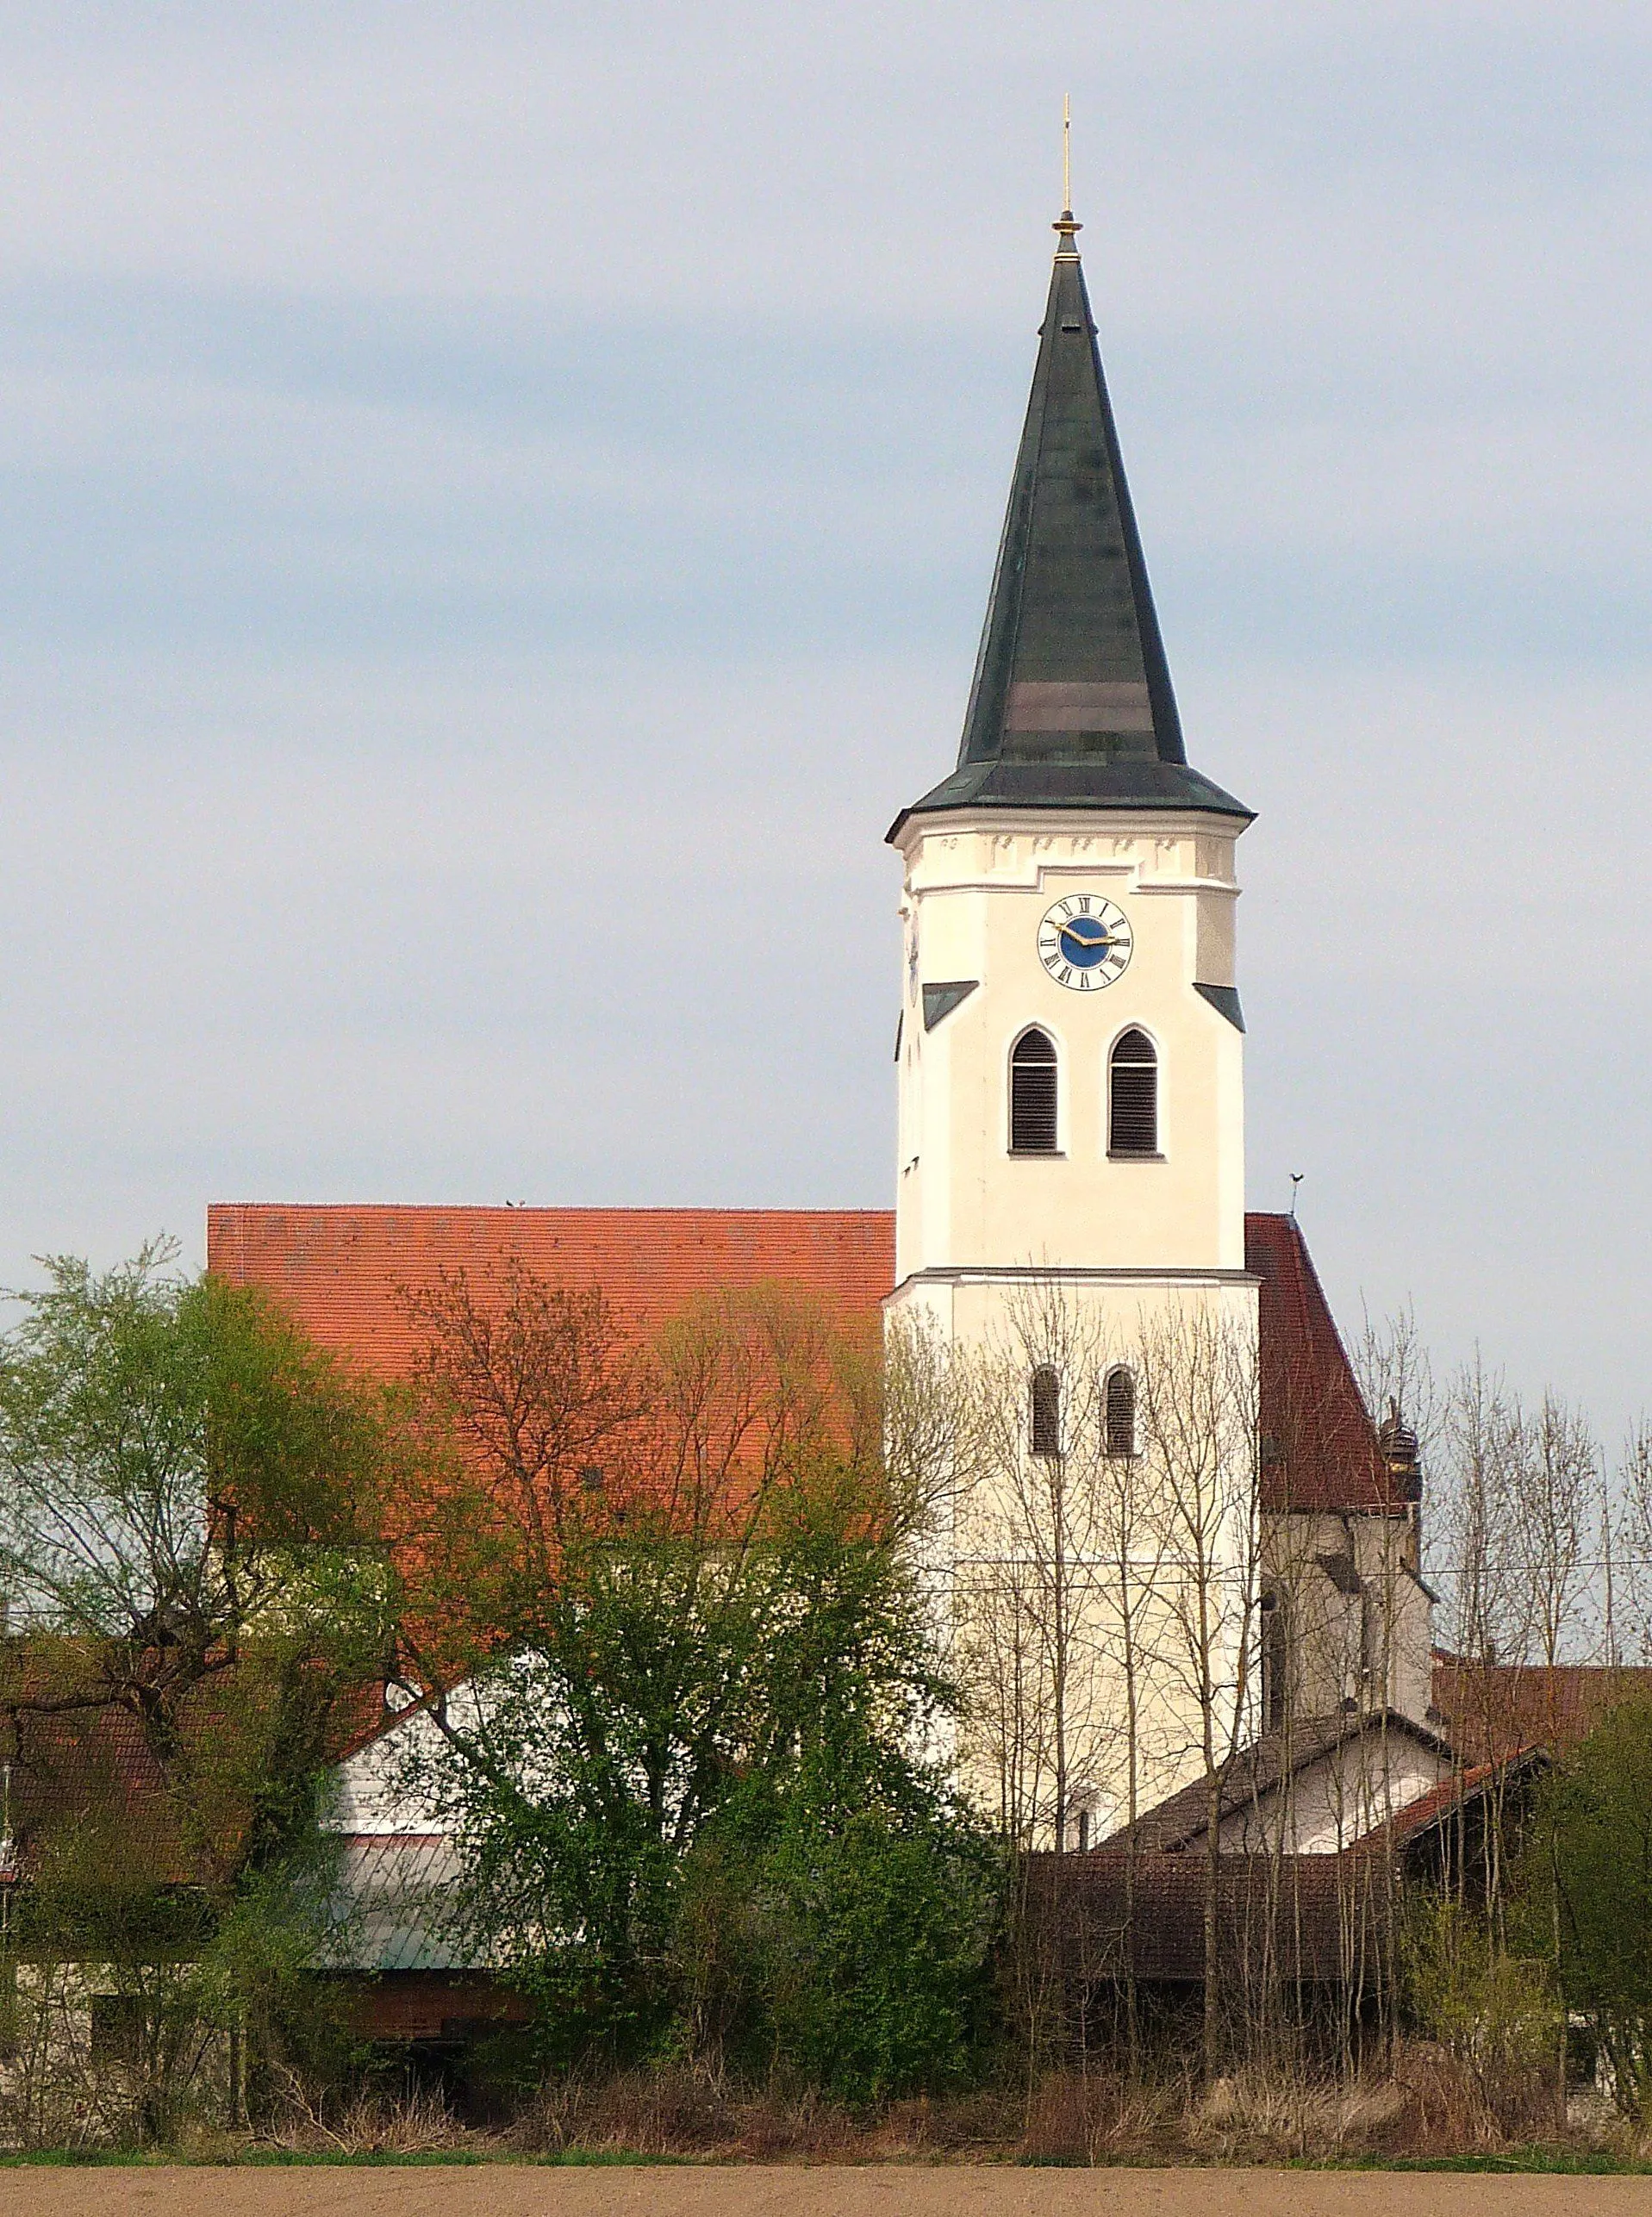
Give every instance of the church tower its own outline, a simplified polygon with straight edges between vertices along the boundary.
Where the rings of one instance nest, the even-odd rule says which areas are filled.
[[[1235,969],[1236,845],[1251,812],[1189,765],[1125,477],[1070,212],[1063,213],[1034,373],[957,769],[899,815],[888,836],[904,862],[895,1315],[920,1310],[945,1338],[989,1338],[1006,1302],[1031,1280],[1061,1282],[1087,1304],[1102,1302],[1124,1335],[1153,1306],[1193,1296],[1255,1320],[1244,1255],[1243,1023]]]

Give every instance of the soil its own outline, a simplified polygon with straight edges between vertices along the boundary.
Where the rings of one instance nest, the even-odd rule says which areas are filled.
[[[1010,2167],[609,2167],[558,2170],[490,2164],[483,2167],[217,2169],[181,2168],[16,2169],[0,2173],[0,2217],[1652,2217],[1652,2177],[1315,2173],[1264,2170],[1037,2170]]]

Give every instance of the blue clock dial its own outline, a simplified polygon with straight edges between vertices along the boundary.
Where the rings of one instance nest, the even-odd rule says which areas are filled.
[[[1057,984],[1074,991],[1090,992],[1104,988],[1123,975],[1133,950],[1133,931],[1121,908],[1101,896],[1081,894],[1066,897],[1054,904],[1039,921],[1037,948],[1042,966]]]
[[[1079,914],[1063,925],[1057,934],[1059,950],[1066,961],[1081,968],[1092,969],[1103,962],[1115,943],[1100,918]]]

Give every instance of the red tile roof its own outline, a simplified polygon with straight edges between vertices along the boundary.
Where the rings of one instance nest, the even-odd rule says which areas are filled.
[[[15,1859],[5,1877],[32,1874],[44,1849],[102,1823],[121,1845],[122,1864],[135,1883],[178,1884],[196,1875],[184,1849],[178,1810],[167,1791],[165,1774],[146,1746],[137,1721],[121,1709],[101,1709],[54,1715],[22,1714],[7,1732],[6,1820]]]
[[[1204,1919],[1210,1867],[1204,1854],[1144,1852],[1132,1858],[1112,1847],[1083,1853],[1034,1853],[1024,1859],[1025,1913],[1049,1960],[1090,1986],[1131,1972],[1139,1979],[1199,1985],[1204,1976]],[[1324,1984],[1373,1983],[1383,1973],[1384,1926],[1392,1896],[1380,1856],[1356,1847],[1337,1854],[1221,1854],[1216,1859],[1215,1916],[1224,1979],[1304,1979]]]
[[[1646,1699],[1652,1691],[1652,1670],[1643,1666],[1478,1663],[1436,1649],[1433,1666],[1432,1699],[1458,1752],[1473,1760],[1506,1762],[1517,1752],[1537,1746],[1558,1754],[1578,1744],[1616,1706],[1630,1698]]]
[[[1260,1384],[1263,1505],[1273,1510],[1378,1510],[1398,1505],[1397,1490],[1384,1461],[1354,1373],[1299,1225],[1286,1215],[1251,1213],[1245,1217],[1246,1265],[1260,1280]]]
[[[233,1791],[209,1796],[209,1824],[193,1823],[133,1713],[113,1704],[53,1711],[29,1708],[28,1702],[64,1697],[77,1682],[90,1696],[97,1691],[95,1658],[79,1672],[69,1643],[11,1641],[2,1695],[17,1705],[0,1727],[0,1760],[5,1764],[3,1829],[9,1842],[10,1860],[0,1864],[0,1882],[34,1874],[47,1852],[102,1828],[119,1846],[125,1872],[135,1884],[183,1884],[234,1867],[245,1852],[251,1808]],[[238,1727],[236,1711],[226,1707],[222,1681],[211,1680],[183,1697],[176,1722],[186,1752],[222,1743]],[[339,1753],[365,1740],[379,1714],[379,1690],[375,1685],[340,1699],[333,1718],[331,1737]]]
[[[1368,1736],[1381,1745],[1390,1735],[1407,1738],[1436,1756],[1448,1759],[1452,1750],[1438,1733],[1398,1711],[1386,1709],[1363,1711],[1341,1709],[1322,1717],[1299,1720],[1289,1731],[1272,1730],[1219,1766],[1218,1823],[1280,1789],[1287,1776],[1301,1773],[1355,1740]],[[1209,1785],[1201,1777],[1140,1815],[1133,1828],[1125,1826],[1099,1843],[1094,1853],[1109,1853],[1130,1845],[1132,1831],[1138,1851],[1179,1853],[1209,1834]]]
[[[400,1296],[431,1285],[443,1268],[483,1281],[513,1257],[539,1276],[569,1286],[599,1286],[617,1315],[644,1328],[672,1316],[698,1293],[779,1283],[804,1289],[845,1322],[875,1318],[894,1279],[894,1217],[891,1211],[577,1209],[215,1205],[208,1211],[208,1267],[234,1283],[257,1283],[277,1293],[316,1339],[392,1377],[411,1369],[416,1342]]]

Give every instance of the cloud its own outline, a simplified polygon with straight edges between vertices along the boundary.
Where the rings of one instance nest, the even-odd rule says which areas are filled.
[[[1414,1294],[1448,1349],[1484,1341],[1618,1413],[1642,1391],[1635,1292],[1651,1198],[1637,1150],[1649,991],[1632,830],[1647,713],[1649,161],[1641,109],[1652,29],[1629,6],[1276,4],[643,6],[79,4],[0,7],[0,726],[8,806],[0,823],[0,1011],[11,1073],[0,1130],[0,1243],[12,1276],[45,1244],[116,1253],[161,1223],[194,1237],[212,1197],[882,1203],[890,1191],[895,869],[881,833],[955,748],[1044,292],[1060,94],[1073,93],[1082,245],[1194,758],[1262,812],[1247,842],[1243,947],[1255,1198],[1282,1201],[1290,1169],[1340,1305]]]

